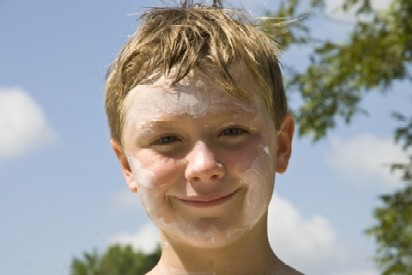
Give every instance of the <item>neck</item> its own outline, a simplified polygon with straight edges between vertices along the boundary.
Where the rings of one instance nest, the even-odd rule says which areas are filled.
[[[163,234],[162,239],[168,245],[163,245],[162,256],[156,269],[162,274],[174,273],[183,274],[273,274],[279,261],[271,250],[267,235],[267,231],[266,216],[264,216],[261,221],[257,224],[248,232],[234,242],[222,247],[210,248],[201,248],[188,245],[181,242],[175,242]]]

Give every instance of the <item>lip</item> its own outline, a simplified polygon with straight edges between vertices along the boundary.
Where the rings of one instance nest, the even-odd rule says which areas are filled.
[[[196,196],[191,197],[182,199],[183,198],[178,198],[178,200],[187,205],[193,206],[196,207],[206,207],[217,206],[222,204],[231,199],[238,191],[238,189],[228,194],[219,195],[219,194],[204,195]]]

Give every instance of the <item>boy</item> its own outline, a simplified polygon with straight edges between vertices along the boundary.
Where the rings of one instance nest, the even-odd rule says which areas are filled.
[[[141,27],[130,39],[108,71],[106,86],[106,108],[111,134],[111,142],[130,190],[139,194],[141,201],[149,216],[160,230],[162,242],[162,255],[158,265],[148,274],[301,274],[280,261],[271,250],[267,235],[267,213],[274,186],[275,172],[282,173],[286,170],[291,153],[291,145],[294,129],[293,119],[287,112],[287,106],[275,45],[252,26],[241,12],[226,10],[216,1],[212,7],[185,5],[179,8],[154,8],[143,14]]]

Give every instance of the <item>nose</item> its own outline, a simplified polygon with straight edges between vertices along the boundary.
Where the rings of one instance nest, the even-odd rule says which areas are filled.
[[[222,164],[217,161],[215,155],[211,149],[203,142],[199,142],[195,144],[195,145],[186,157],[187,162],[187,166],[185,172],[185,177],[189,182],[193,182],[212,183],[217,181],[223,177],[225,173],[225,170]]]

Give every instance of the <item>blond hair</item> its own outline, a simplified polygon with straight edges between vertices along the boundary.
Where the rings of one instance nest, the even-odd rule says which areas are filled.
[[[177,83],[193,70],[198,70],[220,84],[229,95],[240,98],[247,98],[246,93],[237,87],[229,71],[231,65],[240,64],[246,68],[261,89],[261,96],[273,118],[275,126],[279,126],[287,111],[287,103],[277,56],[278,50],[277,45],[250,23],[245,14],[237,10],[213,6],[213,7],[183,5],[177,8],[153,8],[141,15],[142,26],[133,34],[109,69],[106,77],[105,100],[105,105],[110,127],[111,138],[121,143],[122,139],[123,117],[123,102],[129,91],[137,85],[145,82],[152,76],[159,73],[168,75],[173,68],[174,78],[173,85]]]

